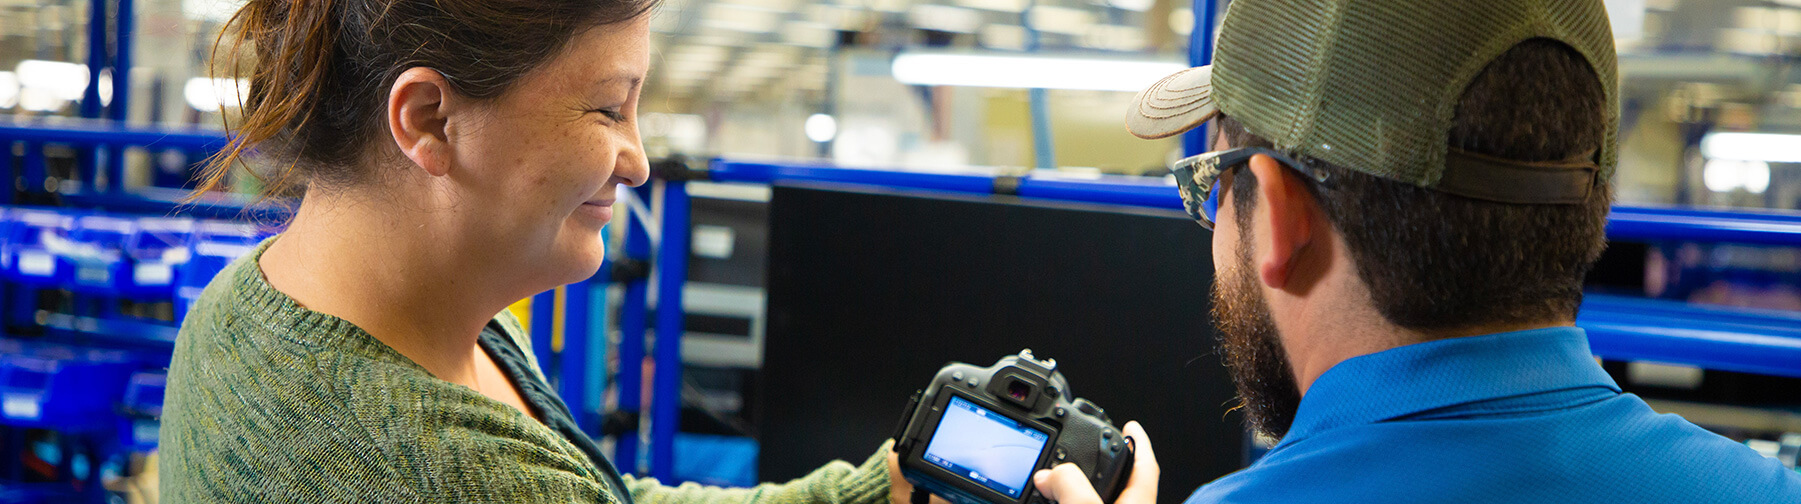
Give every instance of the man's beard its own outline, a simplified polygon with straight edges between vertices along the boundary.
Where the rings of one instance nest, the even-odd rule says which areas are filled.
[[[1239,405],[1234,408],[1244,410],[1249,426],[1257,432],[1279,440],[1287,433],[1294,419],[1301,398],[1296,381],[1287,360],[1266,300],[1260,294],[1252,260],[1249,240],[1244,240],[1238,251],[1238,265],[1229,272],[1221,270],[1211,289],[1213,315],[1219,332],[1218,349],[1233,377],[1239,396]]]

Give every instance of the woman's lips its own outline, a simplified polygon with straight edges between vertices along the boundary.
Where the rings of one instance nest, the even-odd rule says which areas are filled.
[[[578,208],[577,213],[588,216],[603,223],[610,222],[613,215],[613,201],[602,200],[585,202]]]

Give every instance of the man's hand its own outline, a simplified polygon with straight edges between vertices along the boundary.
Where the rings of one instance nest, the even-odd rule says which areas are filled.
[[[911,496],[913,488],[910,482],[906,481],[900,470],[898,462],[898,454],[891,449],[887,454],[887,468],[891,483],[890,500],[891,504],[911,504]],[[947,504],[949,503],[936,495],[931,495],[929,504]]]
[[[1160,472],[1148,436],[1140,424],[1135,421],[1126,424],[1122,430],[1124,435],[1133,441],[1135,452],[1132,471],[1124,488],[1114,504],[1155,504]],[[1065,463],[1048,470],[1040,470],[1033,477],[1035,485],[1046,498],[1062,504],[1102,504],[1102,500],[1082,470],[1073,464]]]

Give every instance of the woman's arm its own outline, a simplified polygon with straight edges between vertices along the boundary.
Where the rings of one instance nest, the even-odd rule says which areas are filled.
[[[626,485],[636,504],[888,504],[890,489],[890,474],[887,467],[887,454],[891,451],[890,442],[884,444],[861,465],[855,466],[843,461],[833,461],[805,476],[785,483],[767,483],[750,488],[721,488],[688,483],[675,487],[664,486],[654,479],[641,479],[625,476]]]

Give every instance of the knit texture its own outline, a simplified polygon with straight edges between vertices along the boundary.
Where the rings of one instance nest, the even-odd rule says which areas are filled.
[[[620,478],[592,441],[575,429],[567,408],[544,381],[519,321],[504,311],[488,325],[480,341],[543,422],[467,387],[444,381],[347,321],[303,308],[269,284],[256,263],[274,237],[226,268],[210,283],[181,328],[168,378],[160,445],[162,502],[285,502],[478,503],[482,502],[648,504],[729,503],[788,504],[879,504],[887,500],[889,485],[882,448],[858,467],[837,460],[798,480],[743,489],[660,485],[655,479]]]

